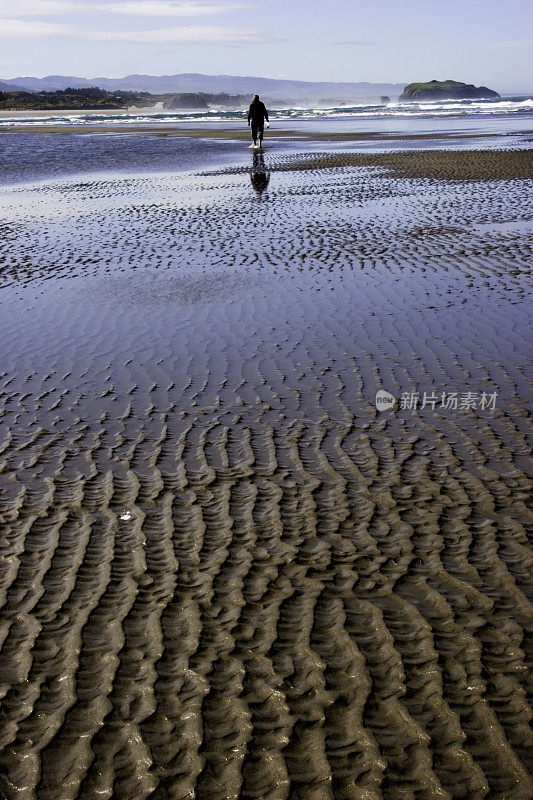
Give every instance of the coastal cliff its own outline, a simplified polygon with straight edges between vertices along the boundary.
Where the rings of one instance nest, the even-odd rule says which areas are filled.
[[[214,94],[210,93],[199,92],[197,93],[184,93],[178,94],[168,97],[164,102],[164,108],[168,110],[184,109],[205,110],[212,106],[219,106],[227,108],[241,108],[247,106],[250,100],[249,96],[245,95],[232,95],[225,93]]]
[[[208,110],[209,106],[204,96],[199,93],[185,93],[175,95],[164,102],[164,108],[168,110],[186,109],[203,110]]]

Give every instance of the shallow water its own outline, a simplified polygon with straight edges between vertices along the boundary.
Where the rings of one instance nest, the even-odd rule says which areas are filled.
[[[224,160],[213,170],[210,155],[199,170],[96,175],[6,186],[0,194],[1,238],[0,506],[4,527],[1,547],[3,724],[1,792],[24,800],[184,798],[530,798],[531,713],[526,694],[531,623],[530,478],[530,269],[533,211],[528,180],[453,182],[406,178],[364,166],[290,171],[293,150],[240,163],[247,171],[233,175]],[[398,398],[394,408],[377,412],[374,399],[381,388]],[[401,396],[419,394],[418,408],[399,408]],[[459,395],[459,408],[441,406],[441,395]],[[482,393],[495,397],[494,408],[480,406]],[[221,150],[229,163],[235,164],[236,150]]]
[[[213,166],[225,165],[249,169],[248,141],[231,140],[232,135],[247,133],[246,127],[236,128],[234,123],[209,123],[194,125],[196,130],[205,132],[205,138],[157,136],[157,126],[148,131],[113,130],[111,118],[108,125],[104,124],[95,132],[61,134],[44,132],[2,132],[0,139],[0,185],[67,176],[126,173],[136,175],[153,171],[170,172],[187,171]],[[322,152],[326,146],[330,151],[381,152],[435,148],[459,151],[473,149],[530,149],[531,118],[521,124],[515,120],[512,125],[505,118],[489,124],[482,121],[474,125],[457,120],[443,126],[436,120],[398,124],[393,121],[372,125],[342,121],[302,120],[288,124],[281,122],[267,132],[265,140],[266,152],[275,159],[285,153]],[[297,137],[329,134],[360,134],[369,138],[360,141],[344,142],[302,141]],[[227,130],[227,139],[208,138],[210,130],[214,133]],[[444,137],[429,140],[409,137],[440,136]],[[187,134],[188,125],[180,125],[178,130]],[[173,132],[171,127],[165,127],[166,134]],[[277,133],[288,136],[276,138]]]
[[[497,234],[518,234],[522,233],[532,235],[533,233],[533,220],[513,220],[515,221],[497,222],[492,222],[479,225],[476,225],[475,228],[478,233]]]
[[[157,170],[175,172],[214,165],[234,162],[236,152],[242,155],[242,144],[237,148],[234,142],[205,140],[166,138],[87,134],[63,135],[29,133],[25,134],[3,133],[0,139],[0,185],[67,175],[84,175],[97,172],[114,173],[121,171],[137,174]]]

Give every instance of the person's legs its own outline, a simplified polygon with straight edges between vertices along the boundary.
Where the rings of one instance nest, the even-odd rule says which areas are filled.
[[[264,132],[264,125],[259,125],[258,129],[259,135],[259,143],[261,147],[262,145],[263,138]]]
[[[252,120],[252,126],[251,124],[253,142],[254,146],[257,144],[258,127],[257,123]]]

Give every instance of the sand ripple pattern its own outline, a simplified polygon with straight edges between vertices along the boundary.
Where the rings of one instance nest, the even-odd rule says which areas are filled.
[[[2,193],[0,431],[0,683],[0,796],[9,800],[230,800],[378,800],[529,800],[532,745],[530,695],[532,606],[531,497],[526,333],[532,236],[498,228],[506,220],[531,220],[527,181],[449,183],[432,178],[393,177],[371,167],[280,170],[259,200],[245,175],[131,177],[19,187]],[[372,401],[378,391],[497,390],[496,411],[376,410]]]

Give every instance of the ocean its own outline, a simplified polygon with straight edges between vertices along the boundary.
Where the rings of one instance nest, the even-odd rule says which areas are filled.
[[[413,120],[426,120],[496,118],[512,119],[531,118],[533,111],[533,96],[515,96],[483,100],[449,100],[437,102],[390,102],[385,104],[363,103],[359,105],[322,107],[298,107],[276,108],[270,111],[271,120],[277,123],[295,123],[312,120],[342,121],[348,123],[370,120],[375,125],[381,121],[394,120],[401,125]],[[75,125],[117,123],[128,125],[157,124],[166,125],[189,123],[217,123],[241,121],[246,119],[246,110],[233,110],[211,109],[207,111],[168,111],[157,109],[130,109],[124,112],[60,112],[43,116],[42,112],[33,115],[29,112],[8,114],[0,118],[0,127],[18,126],[23,118],[25,125]]]

